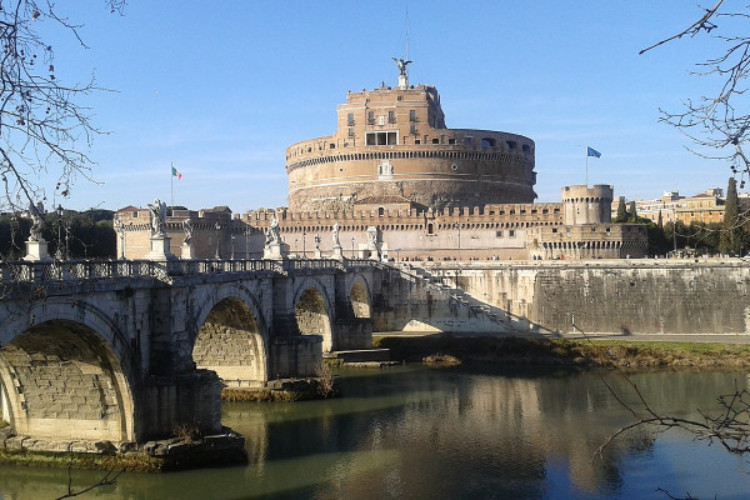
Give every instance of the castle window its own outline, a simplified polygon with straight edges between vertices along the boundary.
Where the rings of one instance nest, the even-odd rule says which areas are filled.
[[[525,144],[522,147],[523,152],[527,152],[527,153],[531,151],[531,147],[529,145]]]
[[[384,217],[385,213],[385,211],[384,207],[379,207],[378,210],[378,216],[380,217]]]
[[[397,101],[402,101],[402,96],[397,96]]]
[[[432,223],[429,223],[427,226],[427,233],[431,235],[434,234],[434,227]]]
[[[417,121],[416,114],[416,110],[410,110],[409,113],[409,118],[411,122],[415,122]]]
[[[448,141],[449,145],[455,145],[456,143],[456,139],[454,138],[450,138]]]
[[[395,130],[390,132],[367,132],[366,137],[366,145],[370,146],[381,145],[398,145],[398,140],[397,133]]]
[[[516,231],[512,229],[508,231],[508,236],[512,238],[516,236]]]
[[[379,116],[378,119],[378,123],[381,127],[382,126],[385,124],[385,117],[383,116]]]
[[[353,127],[349,127],[348,130],[348,136],[350,137],[354,137],[355,133],[354,134],[354,129]]]
[[[373,111],[369,111],[367,116],[367,123],[371,125],[375,123],[374,117],[374,113]]]
[[[330,149],[335,149],[335,145],[334,143],[330,143],[329,146]]]
[[[451,166],[451,170],[456,171],[458,168],[456,164],[454,164]]]
[[[349,126],[353,126],[355,122],[354,121],[354,114],[352,113],[348,113],[347,117],[347,121]]]
[[[432,144],[439,144],[440,142],[441,141],[437,138],[433,138],[432,140]]]
[[[496,237],[498,238],[502,238],[504,234],[505,233],[501,230],[497,231],[496,232]]]
[[[389,123],[396,123],[396,115],[395,111],[392,110],[388,112],[388,119]]]
[[[495,147],[495,140],[491,138],[483,138],[481,141],[481,147],[484,148],[490,148]]]
[[[472,144],[472,138],[470,137],[466,137],[465,139],[465,143],[467,146],[471,146]]]
[[[556,228],[552,228],[552,233],[557,233],[558,231],[558,229]]]
[[[514,141],[508,141],[506,142],[508,149],[514,150],[517,146],[517,143]]]
[[[421,140],[419,139],[415,139],[415,143],[416,145],[420,145],[421,144]]]

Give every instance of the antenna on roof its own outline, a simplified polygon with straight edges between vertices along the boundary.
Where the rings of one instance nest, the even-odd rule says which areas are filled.
[[[409,60],[409,21],[408,8],[408,4],[406,7],[406,16],[405,20],[406,26],[405,25],[406,39],[406,49],[405,56],[406,60]]]
[[[404,89],[408,87],[408,65],[413,62],[409,58],[409,32],[408,11],[408,7],[407,5],[406,14],[406,51],[405,58],[398,58],[394,57],[392,58],[397,64],[399,71],[398,87]]]

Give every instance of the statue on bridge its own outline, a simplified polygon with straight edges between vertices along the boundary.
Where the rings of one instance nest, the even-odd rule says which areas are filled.
[[[150,215],[151,230],[152,236],[166,236],[166,218],[167,210],[166,203],[162,202],[156,197],[153,204],[148,204]]]
[[[182,244],[190,246],[194,230],[194,228],[192,220],[188,218],[183,221],[183,230],[185,234],[184,240]]]
[[[44,240],[42,233],[44,225],[44,219],[43,217],[45,212],[43,203],[40,201],[35,205],[31,201],[29,205],[29,214],[32,220],[32,224],[30,231],[29,241],[39,242]]]
[[[339,235],[339,226],[338,222],[335,222],[333,228],[332,236],[333,246],[334,248],[339,247],[340,249],[341,245]]]
[[[266,241],[265,240],[266,246],[275,245],[280,245],[281,243],[280,231],[279,222],[278,218],[274,215],[271,221],[270,226],[266,229],[265,233]]]

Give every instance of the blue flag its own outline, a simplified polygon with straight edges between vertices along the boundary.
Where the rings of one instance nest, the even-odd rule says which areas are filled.
[[[590,147],[587,147],[587,156],[592,157],[600,158],[601,157],[601,153],[597,151]]]

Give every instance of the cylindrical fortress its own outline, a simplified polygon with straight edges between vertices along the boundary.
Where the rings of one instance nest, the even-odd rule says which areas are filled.
[[[591,187],[584,185],[577,185],[573,186],[565,186],[562,190],[562,199],[565,225],[604,224],[611,222],[611,206],[613,198],[613,186],[609,185],[595,185]]]
[[[451,206],[481,206],[489,204],[534,202],[534,142],[525,136],[495,131],[446,128],[438,94],[434,86],[419,86],[383,87],[374,90],[348,94],[347,103],[338,107],[338,130],[334,135],[301,142],[290,146],[286,153],[286,167],[289,179],[289,207],[292,211],[334,210],[351,209],[358,203],[380,203],[411,202],[426,208],[441,209]]]

